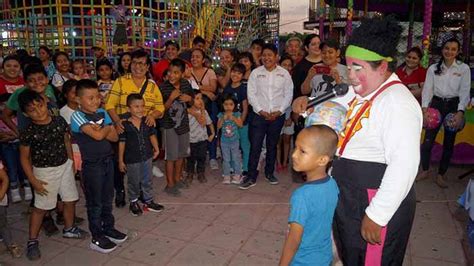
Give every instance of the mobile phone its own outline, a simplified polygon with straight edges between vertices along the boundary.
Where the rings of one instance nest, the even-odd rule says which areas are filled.
[[[328,66],[320,65],[316,65],[314,66],[313,66],[317,74],[321,74],[326,75],[330,74],[330,68]]]

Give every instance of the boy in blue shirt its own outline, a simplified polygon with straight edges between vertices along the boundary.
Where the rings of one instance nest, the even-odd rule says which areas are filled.
[[[290,199],[289,230],[280,261],[280,265],[330,265],[332,261],[332,249],[331,230],[333,218],[338,199],[339,190],[333,178],[325,172],[337,149],[338,136],[330,127],[323,125],[315,125],[302,130],[295,141],[295,149],[292,155],[294,171],[305,172],[307,176],[307,180],[305,184],[294,191]]]
[[[108,253],[114,250],[118,244],[122,243],[127,239],[127,235],[115,229],[114,224],[114,217],[112,213],[112,203],[114,195],[114,178],[113,155],[112,147],[110,142],[114,142],[118,141],[118,135],[107,112],[99,107],[101,103],[101,99],[97,83],[91,80],[84,79],[79,81],[76,86],[76,93],[80,108],[74,112],[71,118],[71,130],[79,146],[82,158],[82,176],[83,180],[89,226],[92,236],[91,249],[104,253]]]

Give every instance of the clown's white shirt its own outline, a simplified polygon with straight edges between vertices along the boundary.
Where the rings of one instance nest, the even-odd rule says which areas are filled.
[[[377,193],[366,210],[366,214],[376,223],[383,226],[387,224],[410,190],[417,174],[420,157],[420,139],[422,127],[422,113],[419,104],[408,89],[402,84],[395,84],[388,88],[374,99],[368,117],[361,119],[361,128],[350,138],[341,157],[354,160],[388,164],[381,184]],[[392,74],[379,88],[371,94],[363,98],[357,95],[358,104],[352,113],[352,117],[357,113],[357,109],[361,107],[364,100],[369,100],[384,84],[395,80],[399,80],[396,74]]]

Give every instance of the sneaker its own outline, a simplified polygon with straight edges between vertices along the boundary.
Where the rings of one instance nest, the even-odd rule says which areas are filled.
[[[224,176],[223,179],[222,183],[225,184],[230,184],[231,182],[231,177],[229,176]]]
[[[256,185],[256,181],[253,180],[249,178],[245,179],[247,180],[243,180],[239,187],[239,189],[246,190]]]
[[[117,191],[115,197],[115,204],[117,208],[123,208],[126,204],[125,197],[125,193],[122,189],[122,191]]]
[[[149,211],[154,212],[160,212],[164,210],[164,206],[163,206],[152,201],[151,202],[144,204],[143,208]]]
[[[136,217],[142,215],[143,212],[138,202],[139,201],[135,201],[130,203],[129,209],[133,217],[134,216]]]
[[[63,229],[63,238],[78,239],[84,239],[88,237],[89,235],[89,233],[83,230],[76,226],[73,227],[67,230],[65,229]]]
[[[210,165],[211,170],[218,170],[219,168],[218,163],[216,159],[211,159],[209,163]]]
[[[236,175],[232,176],[232,178],[231,183],[234,184],[240,185],[239,184],[241,183],[242,179],[243,178],[239,175]]]
[[[175,196],[176,197],[181,195],[181,193],[177,187],[176,186],[172,187],[170,187],[166,186],[164,190],[164,192],[171,196]]]
[[[22,256],[23,252],[23,249],[18,245],[16,244],[12,244],[7,247],[8,252],[10,253],[13,258],[20,258]]]
[[[429,171],[427,170],[421,170],[418,174],[415,180],[416,182],[424,180],[430,177],[429,175]]]
[[[39,248],[39,244],[38,240],[29,240],[27,244],[27,258],[32,261],[37,260],[41,258],[41,253]]]
[[[90,246],[91,249],[99,252],[104,254],[109,253],[116,249],[117,245],[108,238],[104,237],[102,237],[100,238],[92,239]]]
[[[197,178],[200,183],[207,183],[207,179],[205,175],[203,174],[205,173],[198,173],[198,174]]]
[[[45,232],[46,236],[50,237],[51,236],[56,234],[59,233],[59,229],[58,228],[55,224],[54,221],[50,215],[48,215],[43,218],[42,226]]]
[[[22,199],[20,193],[19,188],[15,188],[10,190],[11,195],[11,199],[13,203],[16,203],[21,201]]]
[[[442,175],[438,174],[436,178],[435,182],[439,187],[445,189],[443,188],[448,188],[448,184],[445,179]]]
[[[279,184],[279,182],[277,178],[273,175],[268,175],[267,177],[266,175],[266,179],[271,185],[275,185]]]
[[[127,235],[115,229],[111,229],[106,232],[104,232],[105,236],[109,239],[116,244],[120,244],[126,241],[128,237]]]
[[[24,199],[25,201],[29,201],[32,200],[32,192],[31,187],[27,186],[25,186],[24,189]]]
[[[153,166],[152,170],[153,176],[160,178],[165,176],[164,175],[162,171],[156,166]]]

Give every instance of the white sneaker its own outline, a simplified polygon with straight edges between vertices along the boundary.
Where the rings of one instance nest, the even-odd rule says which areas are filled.
[[[11,195],[11,199],[13,203],[20,202],[22,199],[20,193],[19,188],[14,188],[16,189],[11,189],[10,191]]]
[[[210,166],[211,170],[218,170],[219,168],[218,163],[216,159],[211,159],[209,163],[210,163]]]
[[[242,180],[242,179],[241,175],[234,175],[233,177],[232,175],[232,179],[231,183],[234,184],[240,185]]]
[[[25,196],[24,200],[26,201],[30,201],[32,198],[32,192],[31,187],[28,186],[27,188],[25,185],[24,190],[24,198]]]
[[[156,166],[153,166],[152,172],[153,174],[153,176],[161,178],[162,177],[164,177],[164,175],[162,171]]]
[[[224,176],[223,178],[223,182],[221,183],[226,184],[231,184],[231,177],[229,176]]]

